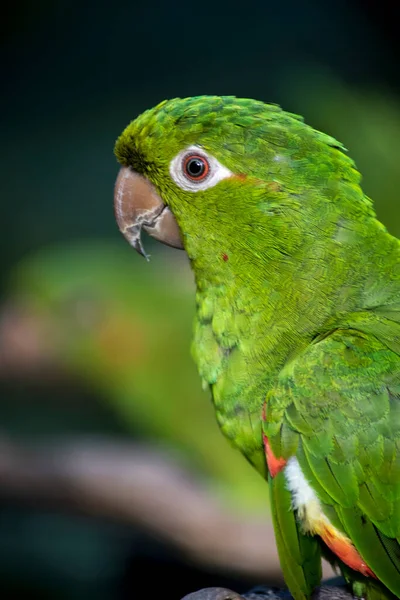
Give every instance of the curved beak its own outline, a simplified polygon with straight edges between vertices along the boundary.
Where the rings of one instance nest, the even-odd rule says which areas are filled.
[[[141,240],[141,230],[144,229],[149,235],[166,244],[175,248],[184,249],[179,228],[174,216],[167,206],[162,201],[155,188],[148,179],[137,173],[128,167],[121,167],[115,184],[114,199],[115,215],[119,229],[131,245],[143,256],[148,260],[149,256],[145,253]]]

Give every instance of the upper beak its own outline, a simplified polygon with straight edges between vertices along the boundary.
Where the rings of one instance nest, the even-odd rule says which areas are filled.
[[[115,184],[114,199],[114,206],[117,223],[120,230],[131,245],[144,257],[148,258],[142,245],[141,238],[142,227],[148,234],[162,242],[173,247],[183,249],[183,245],[179,228],[174,216],[161,199],[156,190],[149,180],[127,167],[121,167]]]

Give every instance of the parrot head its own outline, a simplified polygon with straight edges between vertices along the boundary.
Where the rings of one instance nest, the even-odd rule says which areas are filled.
[[[259,101],[231,97],[202,96],[165,101],[140,115],[126,128],[117,141],[115,151],[118,160],[122,165],[115,187],[115,212],[119,227],[129,242],[146,257],[141,240],[141,229],[170,246],[186,249],[190,259],[210,270],[212,265],[230,261],[253,263],[261,256],[274,259],[294,254],[312,236],[314,242],[319,231],[332,235],[339,218],[352,217],[352,212],[371,211],[370,205],[359,189],[360,175],[337,141],[305,124],[300,117]],[[346,203],[331,203],[332,198],[346,196],[355,201]]]

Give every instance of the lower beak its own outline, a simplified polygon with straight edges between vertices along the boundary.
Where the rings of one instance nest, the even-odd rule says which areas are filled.
[[[162,201],[155,188],[149,180],[127,167],[121,167],[116,181],[114,195],[114,205],[116,218],[119,229],[131,245],[143,256],[148,260],[148,256],[145,252],[141,240],[141,230],[144,229],[149,235],[166,244],[175,248],[184,249],[179,228],[174,216],[167,206]]]

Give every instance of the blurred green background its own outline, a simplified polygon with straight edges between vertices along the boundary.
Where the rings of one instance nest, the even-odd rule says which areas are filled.
[[[169,97],[203,94],[233,94],[281,104],[287,110],[304,115],[308,123],[342,140],[362,173],[364,189],[374,199],[378,215],[393,234],[400,235],[399,184],[400,126],[398,8],[387,1],[303,0],[197,3],[180,2],[28,2],[7,6],[7,19],[2,19],[1,180],[2,219],[0,281],[0,598],[63,598],[68,599],[174,598],[207,585],[229,585],[241,592],[256,582],[279,583],[280,577],[269,520],[267,486],[219,434],[208,393],[203,391],[189,355],[194,298],[193,281],[184,253],[145,242],[153,258],[149,265],[132,251],[117,230],[112,207],[113,186],[118,169],[113,153],[114,141],[127,123],[143,110]]]

